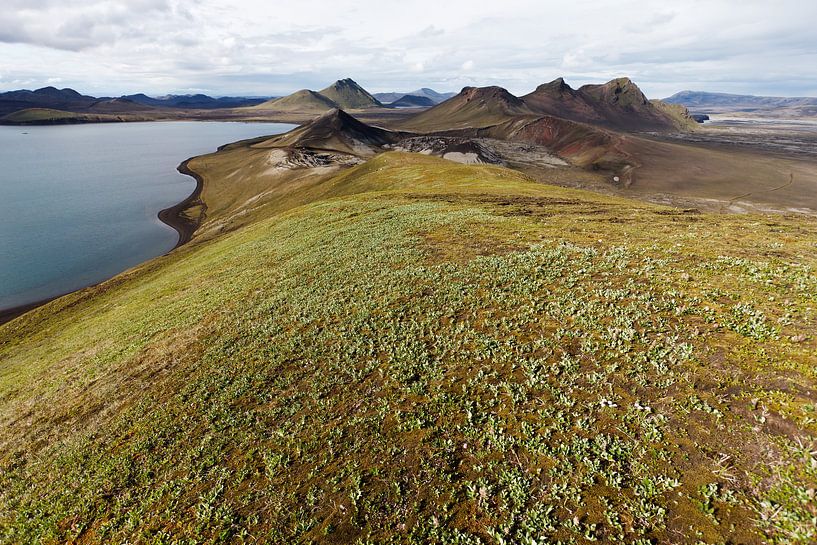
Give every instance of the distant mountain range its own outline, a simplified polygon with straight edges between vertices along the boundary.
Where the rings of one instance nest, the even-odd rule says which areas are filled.
[[[47,87],[35,90],[19,90],[0,93],[0,117],[17,111],[34,108],[40,108],[79,113],[120,113],[143,112],[161,108],[172,109],[212,109],[251,106],[264,102],[265,98],[227,97],[214,98],[203,94],[189,95],[172,95],[156,98],[141,94],[137,94],[118,97],[95,97],[81,94],[73,89],[58,89],[54,87]]]
[[[685,128],[694,123],[684,107],[648,99],[635,83],[627,78],[619,78],[606,83],[573,89],[561,78],[539,86],[535,91],[518,98],[502,87],[466,87],[458,95],[444,94],[426,88],[397,97],[398,93],[371,94],[349,78],[340,80],[320,91],[304,89],[290,95],[254,106],[253,110],[264,110],[275,113],[319,115],[334,109],[360,111],[385,108],[427,108],[423,111],[401,122],[402,127],[423,132],[492,126],[519,117],[553,116],[566,120],[619,130],[650,131],[675,130]]]
[[[691,91],[686,90],[664,99],[664,102],[682,105],[696,112],[709,114],[716,113],[742,112],[749,113],[768,113],[775,112],[779,114],[813,116],[817,115],[817,98],[809,97],[774,97]]]
[[[87,96],[70,89],[45,88],[34,91],[14,91],[0,94],[0,117],[4,122],[22,124],[39,124],[182,118],[210,119],[287,118],[304,121],[334,109],[354,111],[376,116],[395,116],[386,110],[425,109],[416,115],[402,114],[405,119],[398,122],[401,127],[422,132],[488,127],[514,119],[548,116],[610,129],[629,131],[658,131],[682,129],[693,122],[684,106],[650,99],[628,78],[619,78],[603,84],[586,85],[574,90],[561,78],[539,86],[532,93],[519,97],[500,87],[466,87],[459,94],[439,93],[426,87],[395,98],[398,93],[373,95],[350,78],[339,80],[319,91],[304,89],[284,97],[265,100],[257,98],[235,97],[215,98],[200,94],[151,97],[141,93],[112,98]],[[201,110],[225,110],[217,113],[201,113]]]
[[[431,105],[438,104],[453,97],[457,94],[453,92],[441,93],[429,88],[423,88],[406,93],[393,92],[383,93],[375,93],[374,97],[378,99],[381,103],[392,105],[406,97],[412,97],[407,100],[415,100],[414,97],[420,97],[425,98],[431,101]]]
[[[355,110],[363,110],[377,108],[426,108],[431,107],[455,95],[455,93],[439,93],[428,88],[424,88],[411,93],[381,93],[371,94],[352,79],[346,78],[337,81],[328,87],[320,91],[304,89],[282,98],[270,100],[256,106],[255,109],[282,112],[315,113],[322,113],[332,109]]]
[[[143,105],[159,107],[166,107],[186,109],[202,109],[235,108],[240,107],[253,106],[264,102],[267,98],[233,97],[221,97],[215,98],[204,94],[184,95],[172,95],[156,98],[147,96],[143,94],[137,94],[120,97]]]

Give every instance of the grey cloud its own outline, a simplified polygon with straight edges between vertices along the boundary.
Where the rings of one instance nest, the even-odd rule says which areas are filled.
[[[6,0],[11,3],[11,9],[5,8],[0,18],[0,42],[27,44],[71,51],[79,51],[100,45],[113,43],[122,35],[132,34],[133,28],[139,28],[139,22],[158,15],[170,13],[171,7],[168,0],[150,0],[108,1],[100,0],[80,2],[75,0],[60,2],[52,0],[36,0],[32,1]]]

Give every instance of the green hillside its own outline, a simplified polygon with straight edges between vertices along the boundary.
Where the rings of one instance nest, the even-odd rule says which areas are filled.
[[[335,103],[339,107],[343,109],[362,109],[383,107],[383,105],[367,91],[358,84],[352,79],[346,78],[335,82],[328,87],[320,91],[320,95],[324,96]]]
[[[271,110],[287,112],[297,112],[320,113],[330,110],[338,106],[329,99],[316,92],[304,89],[287,96],[270,100],[258,105],[251,107],[251,109],[258,110]]]
[[[624,543],[814,543],[817,524],[817,396],[817,273],[817,222],[802,217],[699,214],[535,183],[519,173],[497,167],[466,166],[419,155],[387,153],[346,171],[308,182],[287,177],[289,192],[258,181],[268,150],[234,147],[190,163],[205,178],[206,221],[194,242],[102,284],[61,298],[0,328],[0,543],[439,543],[461,544]],[[258,169],[250,178],[239,169],[245,163]]]

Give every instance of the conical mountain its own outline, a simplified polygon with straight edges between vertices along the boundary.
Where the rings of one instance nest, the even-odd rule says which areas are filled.
[[[307,89],[303,89],[285,97],[274,99],[253,107],[254,109],[271,110],[282,112],[315,113],[320,113],[337,108],[339,107],[335,102],[319,93]]]
[[[362,109],[383,107],[383,104],[379,102],[376,98],[350,78],[337,81],[328,87],[320,91],[320,94],[334,102],[340,109]]]
[[[383,146],[397,142],[406,135],[399,133],[368,125],[339,109],[334,109],[306,124],[285,134],[267,140],[257,145],[257,147],[286,148],[299,148],[328,151],[333,151],[360,156],[367,156],[375,153]]]

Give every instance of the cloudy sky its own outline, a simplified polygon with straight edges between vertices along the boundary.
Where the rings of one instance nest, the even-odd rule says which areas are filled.
[[[320,88],[341,77],[352,77],[371,91],[410,90],[426,85],[441,91],[457,90],[466,85],[501,85],[519,95],[561,75],[575,85],[629,75],[652,97],[663,97],[683,89],[794,96],[817,94],[817,2],[806,0],[614,0],[491,0],[379,0],[3,0],[0,15],[0,90],[46,86],[71,87],[92,95],[114,95],[142,91],[152,94],[203,92],[219,95],[282,95],[301,88]]]

